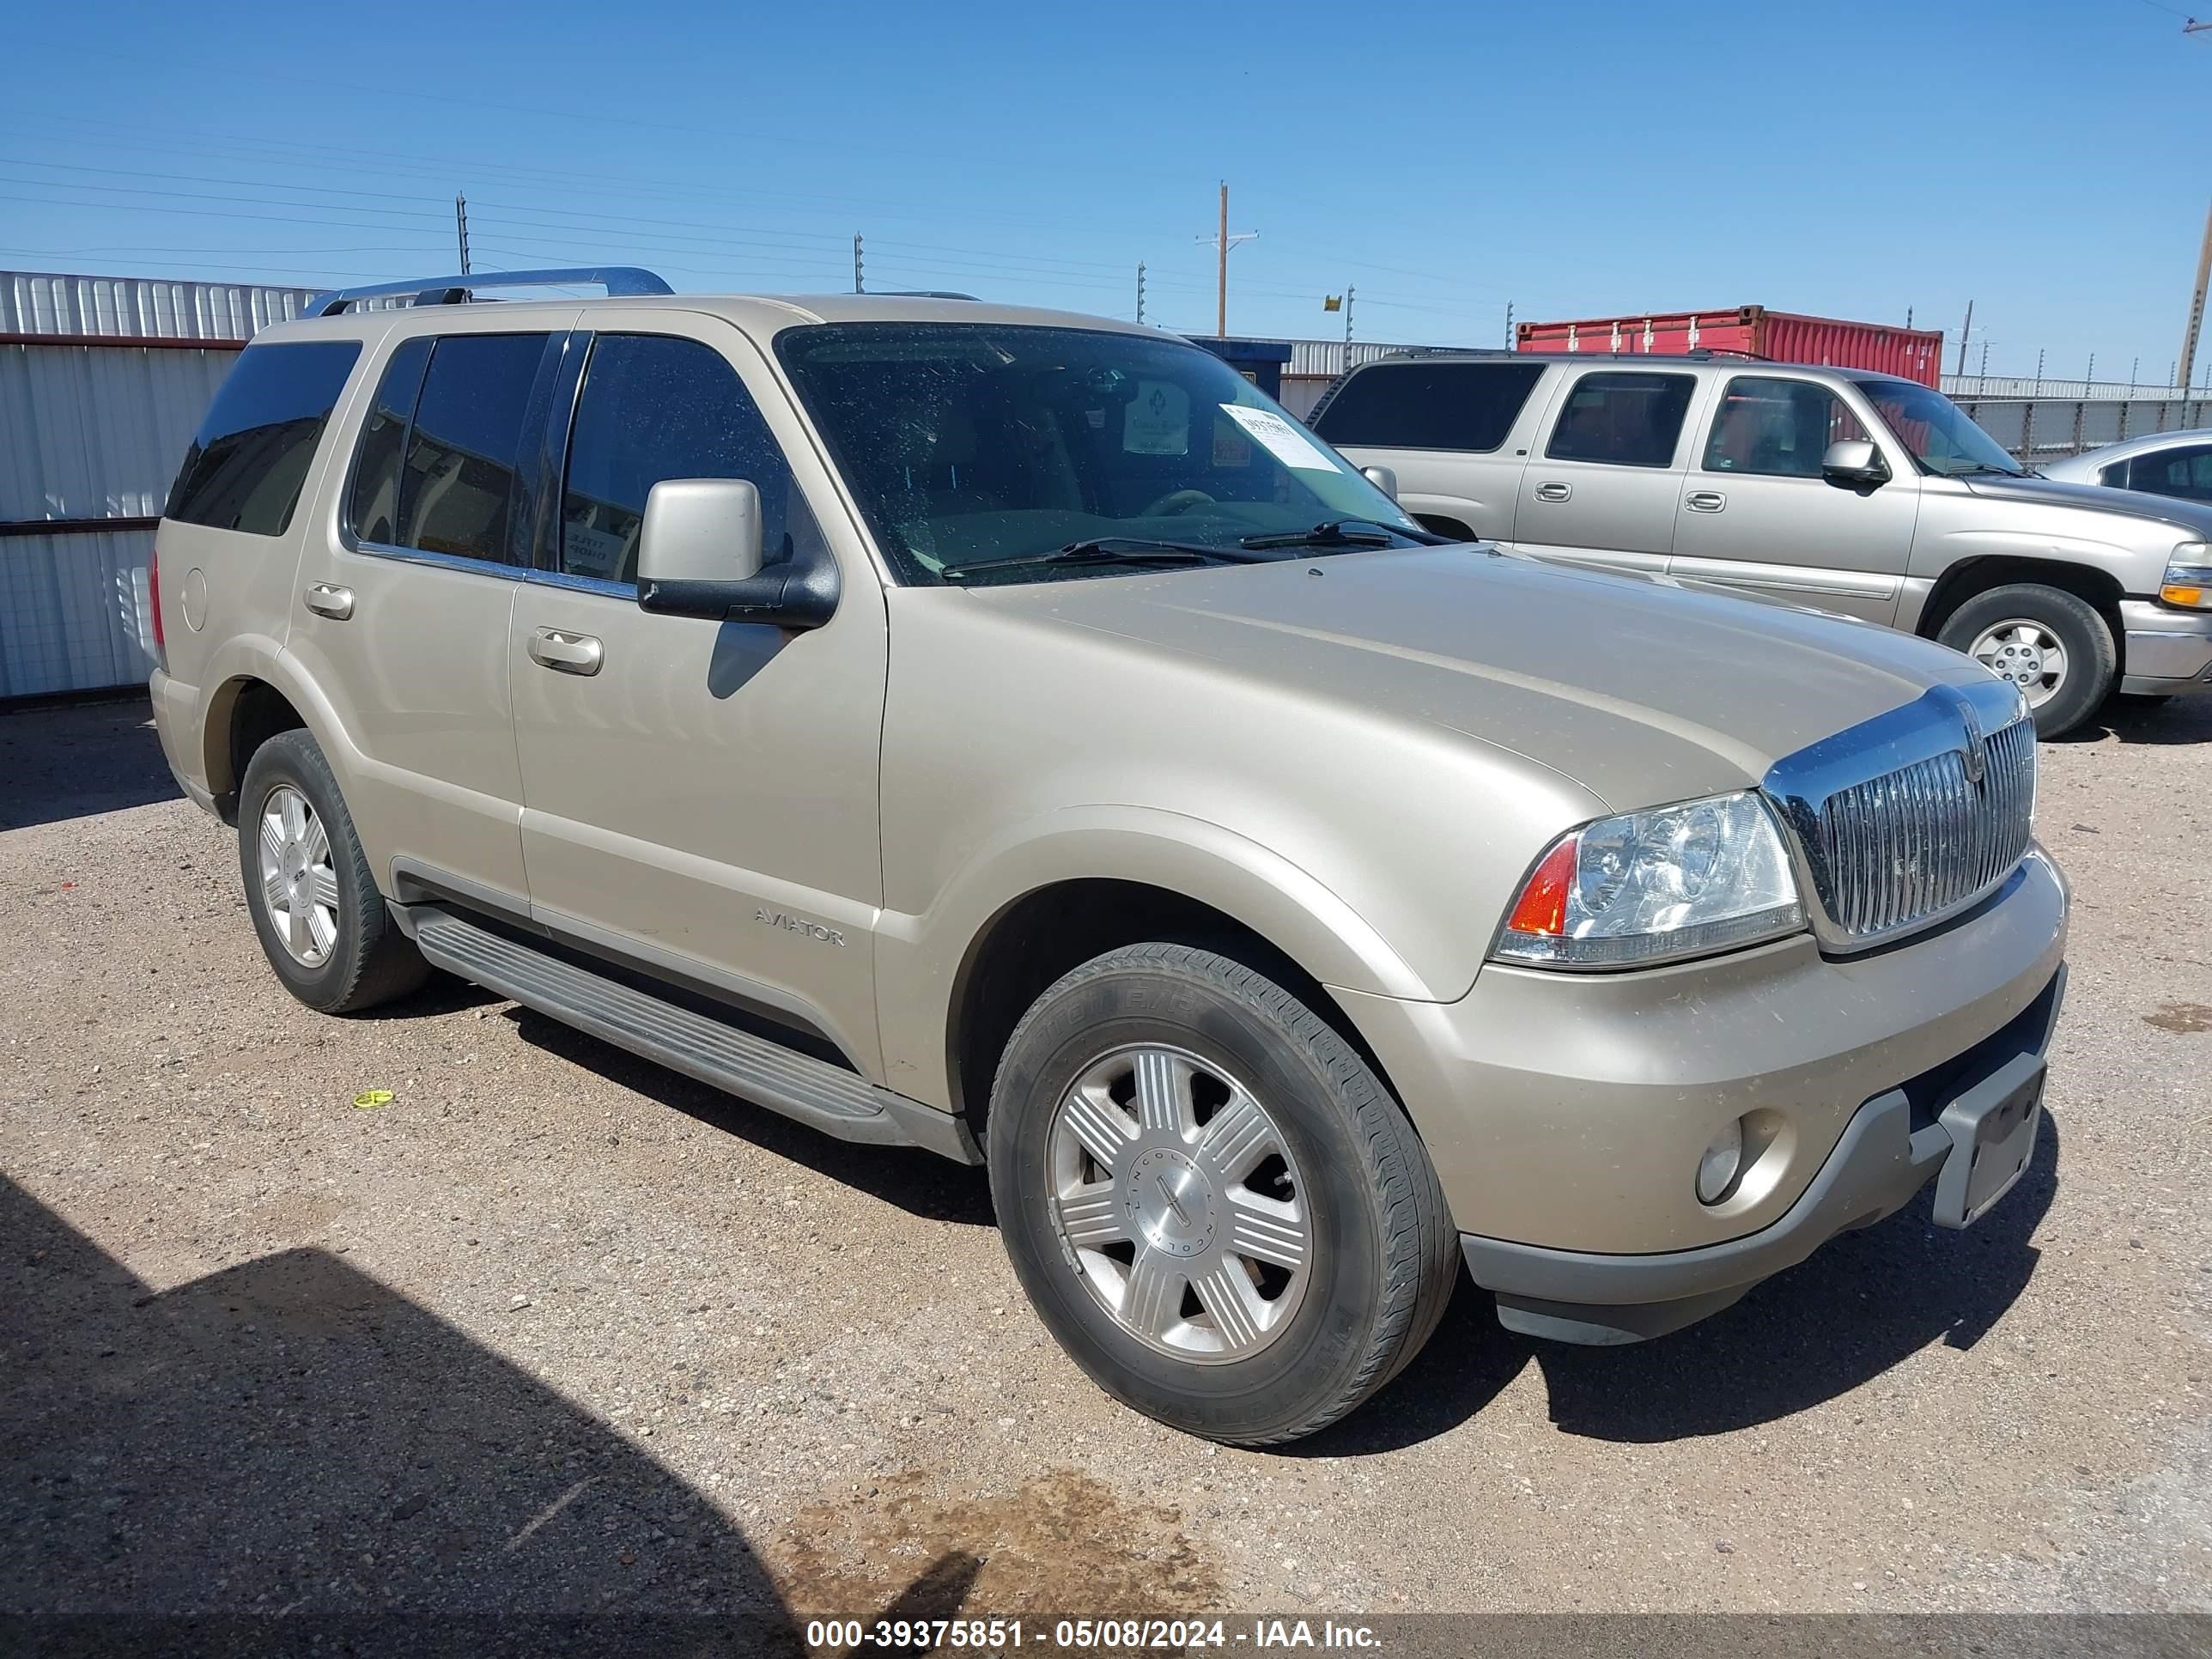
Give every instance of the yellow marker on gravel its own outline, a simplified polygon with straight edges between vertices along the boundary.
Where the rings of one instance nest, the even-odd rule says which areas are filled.
[[[358,1109],[374,1109],[390,1103],[394,1097],[392,1091],[386,1089],[372,1089],[357,1093],[352,1099],[352,1104]]]

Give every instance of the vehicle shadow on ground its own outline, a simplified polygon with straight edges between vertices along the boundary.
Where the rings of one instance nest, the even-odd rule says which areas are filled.
[[[2197,695],[2177,697],[2154,706],[2112,699],[2081,725],[2065,736],[2053,740],[2060,744],[2092,743],[2108,737],[2126,744],[2154,745],[2191,744],[2212,742],[2212,696]]]
[[[87,817],[181,796],[161,750],[149,703],[143,697],[125,702],[63,706],[0,714],[0,831]]]
[[[544,1052],[602,1076],[722,1133],[732,1135],[843,1185],[865,1191],[922,1218],[979,1226],[996,1224],[984,1171],[918,1149],[847,1143],[684,1076],[518,1005],[505,1011],[522,1039]]]
[[[1856,1389],[1933,1342],[1971,1349],[2026,1290],[2039,1255],[2029,1241],[2057,1193],[2060,1131],[2046,1111],[2032,1166],[2017,1188],[1971,1229],[1938,1230],[1929,1219],[1932,1187],[1899,1213],[1867,1231],[1839,1236],[1806,1261],[1756,1288],[1740,1303],[1697,1326],[1650,1342],[1614,1348],[1580,1347],[1520,1337],[1497,1325],[1490,1297],[1462,1275],[1449,1313],[1422,1355],[1382,1393],[1335,1428],[1289,1449],[1295,1455],[1356,1455],[1400,1449],[1452,1429],[1480,1412],[1533,1359],[1544,1373],[1553,1422],[1565,1433],[1626,1443],[1653,1443],[1730,1432],[1788,1417]]]
[[[588,1614],[592,1650],[665,1651],[663,1643],[632,1641],[638,1618],[715,1619],[744,1651],[801,1652],[793,1622],[744,1538],[713,1505],[611,1430],[477,1342],[324,1249],[295,1248],[157,1293],[13,1183],[0,1179],[0,1334],[7,1356],[0,1376],[0,1618],[28,1620],[29,1647],[137,1650],[161,1644],[151,1615],[267,1620],[242,1645],[306,1645],[347,1629],[377,1651],[488,1650],[504,1644],[453,1640],[454,1620],[564,1616],[579,1634]],[[172,1629],[176,1650],[205,1647]],[[105,1615],[64,1626],[62,1615]]]

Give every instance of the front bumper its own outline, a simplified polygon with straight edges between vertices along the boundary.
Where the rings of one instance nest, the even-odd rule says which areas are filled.
[[[1838,1233],[1872,1224],[1900,1209],[1932,1179],[1939,1182],[1935,1218],[1940,1225],[1965,1226],[2004,1194],[2031,1159],[2039,1121],[2042,1062],[2063,999],[2065,974],[2063,965],[2034,1001],[2004,1027],[1959,1056],[1861,1104],[1808,1189],[1778,1221],[1753,1234],[1703,1249],[1644,1255],[1607,1255],[1522,1245],[1493,1238],[1462,1236],[1462,1249],[1474,1280],[1497,1295],[1501,1323],[1525,1334],[1583,1344],[1622,1344],[1668,1333],[1726,1308],[1765,1279],[1800,1262]],[[1975,1133],[1994,1113],[2003,1139],[1984,1140]],[[1987,1183],[1987,1191],[1969,1190],[1977,1179]]]
[[[1808,934],[1717,957],[1620,974],[1571,974],[1490,964],[1457,1003],[1430,1003],[1338,991],[1338,1001],[1358,1027],[1421,1135],[1460,1230],[1515,1244],[1608,1255],[1660,1255],[1720,1246],[1771,1228],[1806,1194],[1864,1103],[1960,1056],[2008,1025],[2048,988],[2064,957],[2068,900],[2057,867],[2035,849],[1997,894],[1944,927],[1893,946],[1843,958],[1824,957]],[[1698,1203],[1693,1184],[1701,1152],[1728,1123],[1750,1115],[1760,1148],[1729,1197],[1712,1206]]]
[[[2124,672],[2118,687],[2124,693],[2154,696],[2194,693],[2212,694],[2212,613],[2180,611],[2148,600],[2122,600],[2119,608],[2124,632]]]

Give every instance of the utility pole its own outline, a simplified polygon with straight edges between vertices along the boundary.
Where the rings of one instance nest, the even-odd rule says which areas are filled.
[[[1140,260],[1136,268],[1136,296],[1135,319],[1139,325],[1145,321],[1146,285],[1146,264]]]
[[[2088,357],[2087,368],[2085,372],[2085,387],[2094,381],[2094,353],[2091,352]]]
[[[1240,233],[1232,237],[1228,228],[1228,188],[1224,180],[1219,188],[1219,214],[1218,234],[1210,237],[1202,235],[1196,239],[1201,244],[1211,242],[1216,247],[1218,262],[1217,337],[1226,337],[1226,286],[1228,256],[1231,248],[1238,244],[1256,239],[1259,232]]]
[[[1516,345],[1514,319],[1515,306],[1513,302],[1507,301],[1504,309],[1504,345],[1510,350]]]
[[[1353,337],[1353,309],[1354,290],[1352,285],[1347,284],[1344,298],[1345,331],[1345,340],[1347,349],[1346,368],[1350,368],[1349,350]]]
[[[1914,313],[1913,307],[1909,305],[1904,326],[1910,331],[1913,326]]]
[[[2208,279],[2212,279],[2212,207],[2208,207],[2206,222],[2185,332],[2176,383],[2186,390],[2192,374],[2207,298]],[[2212,24],[2192,24],[2191,29],[2212,29]]]
[[[2038,356],[2034,380],[2035,385],[2035,395],[2040,397],[2042,390],[2046,351],[2039,348]]]
[[[1960,339],[1959,365],[1957,372],[1963,378],[1966,370],[1966,356],[1969,339],[1971,336],[1974,301],[1970,299],[1967,305],[1965,323]]]
[[[853,239],[854,291],[856,295],[865,292],[863,276],[863,237],[857,232]]]
[[[1979,365],[1979,374],[1982,378],[1987,379],[1990,343],[1985,337],[1982,345]]]
[[[455,203],[457,236],[460,274],[468,275],[471,271],[465,195],[457,193]]]

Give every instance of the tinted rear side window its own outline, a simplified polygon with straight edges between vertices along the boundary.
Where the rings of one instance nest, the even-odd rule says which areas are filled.
[[[1333,444],[1488,452],[1502,446],[1545,368],[1541,363],[1414,362],[1376,364],[1352,374],[1316,416],[1316,432]]]
[[[1583,374],[1571,388],[1546,453],[1552,459],[1656,467],[1669,466],[1695,385],[1694,376],[1632,372],[1600,372]]]
[[[319,438],[362,348],[356,342],[333,341],[254,345],[244,351],[219,390],[193,441],[168,499],[165,515],[172,520],[262,535],[280,535],[288,528]]]
[[[457,335],[434,341],[406,434],[398,480],[397,546],[498,562],[516,562],[511,543],[520,460],[531,395],[549,339],[548,335]],[[364,452],[364,464],[377,458]]]
[[[744,479],[755,483],[761,499],[765,562],[776,564],[818,538],[781,451],[731,363],[702,342],[673,337],[604,335],[592,346],[577,408],[562,497],[560,567],[564,573],[628,583],[635,581],[637,545],[647,493],[663,480],[705,477]]]
[[[386,365],[359,441],[349,502],[349,524],[361,540],[386,545],[397,544],[403,457],[432,343],[428,338],[418,338],[402,343]]]
[[[2198,446],[2136,457],[2131,466],[2131,485],[2136,489],[2185,500],[2212,502],[2212,446]]]

